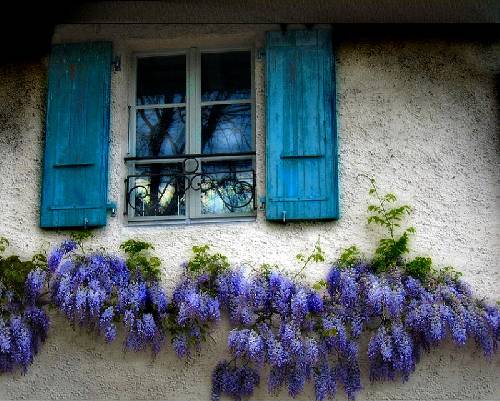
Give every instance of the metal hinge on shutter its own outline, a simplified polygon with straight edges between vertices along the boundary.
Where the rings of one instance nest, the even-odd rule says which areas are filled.
[[[111,217],[116,217],[117,210],[117,206],[116,202],[112,201],[113,202],[108,202],[106,206],[106,210],[111,212]]]

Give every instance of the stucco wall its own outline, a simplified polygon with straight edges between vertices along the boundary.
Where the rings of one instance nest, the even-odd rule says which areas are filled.
[[[321,223],[269,224],[260,211],[255,222],[169,226],[129,227],[123,217],[123,180],[126,174],[123,159],[126,153],[128,88],[130,82],[129,55],[134,51],[196,46],[225,46],[246,43],[262,47],[264,31],[273,26],[234,25],[178,26],[152,25],[64,25],[57,28],[53,41],[113,40],[116,53],[122,56],[122,71],[113,73],[112,88],[110,167],[110,198],[119,202],[118,217],[109,219],[107,227],[96,231],[95,243],[116,251],[121,241],[130,237],[140,237],[153,243],[162,259],[166,286],[171,289],[181,272],[180,263],[187,258],[192,244],[208,243],[228,256],[234,262],[252,267],[267,262],[295,269],[294,254],[312,248],[318,237],[330,260],[336,257],[340,249],[355,243],[368,254],[374,247],[374,232],[366,226],[367,182],[357,178],[360,173],[375,177],[383,190],[392,191],[416,208],[411,220],[418,232],[412,246],[421,254],[430,255],[440,265],[454,265],[483,297],[500,299],[500,145],[495,74],[499,73],[499,43],[433,40],[417,41],[342,41],[337,48],[337,80],[340,151],[341,219],[337,222]],[[123,354],[119,343],[108,346],[84,333],[73,332],[65,321],[55,315],[50,338],[26,375],[6,375],[0,378],[0,398],[39,398],[84,399],[93,398],[156,399],[209,399],[211,371],[225,348],[224,328],[219,328],[214,336],[218,342],[205,345],[203,354],[188,365],[174,357],[172,352],[163,352],[153,364],[147,354]],[[38,229],[46,64],[6,66],[0,69],[0,234],[10,238],[13,248],[25,255],[58,242],[64,235]],[[477,356],[473,348],[460,352],[451,347],[425,356],[409,383],[369,384],[364,368],[365,389],[358,399],[500,399],[500,357],[488,362]],[[264,62],[255,60],[257,173],[259,195],[265,192],[264,139]],[[311,280],[323,277],[326,266],[313,266],[308,273]],[[254,399],[268,399],[264,383]],[[300,399],[310,399],[314,393],[309,388]],[[284,392],[278,399],[288,399]]]

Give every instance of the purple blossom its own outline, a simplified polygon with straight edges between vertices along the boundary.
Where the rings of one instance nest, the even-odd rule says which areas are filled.
[[[172,344],[177,357],[182,358],[186,357],[189,353],[187,342],[187,340],[185,336],[177,336],[172,340]]]
[[[116,327],[113,322],[114,314],[114,310],[113,306],[108,306],[101,315],[99,321],[99,330],[105,334],[105,339],[108,343],[113,341],[116,337]]]
[[[336,393],[336,382],[335,373],[326,362],[325,362],[320,365],[315,376],[315,395],[317,401],[322,401],[327,398],[333,398]]]
[[[307,297],[307,304],[309,312],[314,313],[319,313],[323,312],[324,308],[324,304],[322,299],[319,294],[318,294],[314,292],[310,292]]]
[[[309,311],[308,304],[308,297],[306,292],[304,289],[300,289],[291,297],[291,311],[293,318],[298,321],[302,321],[308,312]]]
[[[54,248],[49,254],[47,258],[47,263],[49,268],[51,272],[55,272],[59,265],[64,255],[64,253],[61,249],[57,248]]]
[[[66,240],[61,243],[59,247],[53,249],[49,254],[47,260],[48,266],[51,272],[54,272],[58,267],[63,257],[67,254],[71,252],[76,249],[77,245],[74,241],[70,240]]]
[[[259,385],[260,378],[257,372],[253,369],[251,367],[245,366],[240,367],[232,366],[226,361],[221,361],[216,367],[212,375],[212,400],[215,401],[219,400],[221,395],[224,394],[236,400],[240,400],[244,397],[252,395],[255,387]]]
[[[11,339],[10,330],[9,328],[4,321],[0,315],[0,353],[7,353],[10,351],[11,347]]]
[[[12,316],[10,320],[11,338],[11,356],[14,363],[20,365],[25,371],[33,358],[31,332],[25,322],[21,318],[20,316]]]
[[[38,268],[29,273],[26,280],[25,285],[25,292],[24,294],[26,303],[33,305],[37,300],[40,295],[42,289],[45,282],[46,276],[46,272]]]
[[[154,284],[147,287],[147,293],[149,297],[157,312],[162,315],[167,313],[168,300],[167,296],[165,292],[158,283],[154,283]]]
[[[329,272],[327,278],[327,286],[329,294],[333,297],[338,288],[339,282],[340,284],[341,273],[340,269],[337,267],[333,267]]]
[[[354,274],[352,269],[343,273],[340,278],[339,288],[340,290],[340,301],[343,306],[348,307],[353,307],[357,299],[358,295],[358,285]]]

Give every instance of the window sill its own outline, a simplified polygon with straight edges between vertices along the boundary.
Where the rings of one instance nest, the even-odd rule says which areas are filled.
[[[230,217],[224,218],[219,217],[209,218],[185,219],[175,219],[153,220],[146,220],[138,219],[130,220],[126,221],[125,226],[132,227],[136,226],[141,227],[149,226],[153,227],[158,226],[189,226],[194,225],[217,224],[222,224],[248,222],[255,222],[257,215],[249,215],[247,216]]]

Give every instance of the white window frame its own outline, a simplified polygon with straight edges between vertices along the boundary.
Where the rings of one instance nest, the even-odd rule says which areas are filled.
[[[255,154],[255,125],[255,47],[241,47],[194,48],[132,53],[131,72],[128,107],[129,111],[128,138],[128,147],[127,158],[134,158],[136,154],[136,117],[138,109],[181,107],[185,107],[186,115],[185,136],[186,134],[185,155],[196,155],[199,162],[197,171],[201,171],[202,163],[208,161],[241,160],[252,160],[252,168],[254,172],[254,186],[256,185],[255,172],[256,167]],[[201,155],[201,107],[220,104],[250,104],[251,114],[252,155],[216,155]],[[241,100],[211,101],[201,101],[201,55],[205,53],[228,53],[238,51],[250,51],[251,63],[251,88],[250,99]],[[137,62],[139,58],[186,55],[186,94],[184,103],[136,106],[137,70]],[[190,188],[185,193],[186,216],[136,216],[133,208],[127,202],[126,207],[127,223],[132,224],[188,224],[195,223],[256,220],[256,209],[249,212],[214,214],[201,214],[201,191],[195,191]],[[127,175],[136,175],[136,166],[156,164],[174,164],[181,163],[186,159],[183,154],[178,157],[171,157],[167,159],[155,158],[144,160],[127,160]],[[251,203],[256,205],[256,188],[254,188],[254,198]],[[130,203],[135,204],[133,194]]]

